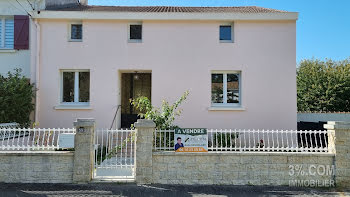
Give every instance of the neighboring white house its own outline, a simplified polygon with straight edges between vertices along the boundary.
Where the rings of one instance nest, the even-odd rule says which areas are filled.
[[[77,2],[77,0],[4,0],[0,0],[0,74],[5,75],[10,71],[14,71],[14,69],[21,69],[24,76],[31,79],[32,82],[35,82],[35,75],[36,56],[38,55],[38,51],[36,51],[36,25],[33,17],[33,13],[54,6],[60,6],[62,7],[71,5]]]
[[[129,99],[141,95],[149,97],[155,106],[160,106],[163,98],[172,102],[187,90],[191,91],[187,101],[181,106],[183,113],[176,123],[181,127],[266,129],[297,129],[296,82],[296,23],[298,13],[251,6],[245,7],[173,7],[161,6],[157,7],[89,6],[76,4],[71,6],[54,6],[32,14],[39,28],[37,47],[36,79],[38,91],[37,95],[36,120],[43,127],[71,127],[75,118],[96,118],[99,127],[109,127],[118,108],[116,127],[126,127],[135,120],[137,111],[130,106]]]
[[[32,77],[31,76],[31,51],[29,47],[29,41],[30,43],[29,34],[30,34],[29,29],[33,24],[28,14],[30,12],[33,10],[30,4],[34,0],[28,1],[24,0],[12,1],[4,0],[0,0],[0,74],[6,75],[8,71],[14,71],[14,69],[18,68],[22,69],[22,73],[28,78]]]

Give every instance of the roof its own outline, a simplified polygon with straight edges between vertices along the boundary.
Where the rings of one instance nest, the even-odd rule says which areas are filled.
[[[45,10],[60,11],[77,11],[98,12],[102,11],[107,12],[132,12],[161,13],[289,13],[285,11],[273,9],[254,6],[229,7],[184,7],[162,6],[90,6],[75,4],[77,5],[72,5],[64,7],[49,7]]]
[[[298,19],[298,13],[260,7],[254,6],[230,7],[184,7],[162,6],[100,6],[82,5],[79,3],[61,6],[48,7],[40,12],[33,11],[31,14],[33,18],[42,19],[59,19],[82,20],[87,20],[91,19],[96,20],[169,20],[186,20],[219,21],[252,20],[278,20],[283,21],[290,20],[294,21]]]

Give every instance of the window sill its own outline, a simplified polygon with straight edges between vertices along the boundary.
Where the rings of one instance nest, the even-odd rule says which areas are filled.
[[[70,39],[67,41],[72,42],[82,42],[84,40],[80,39]]]
[[[247,110],[243,107],[209,107],[208,110],[211,111],[244,111]]]
[[[93,108],[89,105],[57,105],[59,106],[55,106],[54,109],[57,110],[90,110]]]
[[[17,50],[11,49],[0,49],[0,53],[15,53],[16,51]]]
[[[220,40],[220,43],[234,43],[233,40]]]
[[[129,38],[128,43],[142,43],[142,39],[130,39]]]

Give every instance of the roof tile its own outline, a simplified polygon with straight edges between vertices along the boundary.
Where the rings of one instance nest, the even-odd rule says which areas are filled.
[[[260,7],[254,6],[229,7],[187,7],[165,6],[86,6],[77,4],[69,7],[50,7],[45,10],[64,11],[90,11],[92,12],[97,11],[120,12],[154,12],[161,13],[165,12],[180,13],[286,13],[287,11],[278,10],[274,9]]]

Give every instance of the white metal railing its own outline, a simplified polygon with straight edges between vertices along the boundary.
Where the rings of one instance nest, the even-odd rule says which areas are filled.
[[[0,123],[0,128],[18,128],[20,125],[17,123]]]
[[[306,131],[284,130],[244,130],[222,129],[208,129],[208,151],[225,151],[256,152],[330,152],[328,145],[328,131]],[[154,150],[159,151],[167,151],[174,150],[174,130],[156,130],[154,134]]]
[[[154,150],[169,151],[174,149],[175,143],[174,145],[175,139],[174,141],[175,130],[155,130],[154,135]]]
[[[135,153],[136,142],[135,141],[136,134],[135,130],[124,130],[98,129],[95,133],[95,156],[94,165],[95,167],[94,178],[111,179],[119,178],[124,179],[133,179],[135,174],[134,170],[136,154]]]
[[[20,151],[41,150],[45,150],[45,151],[58,149],[59,134],[64,133],[75,133],[75,128],[32,128],[34,129],[28,128],[0,128],[0,151]]]

